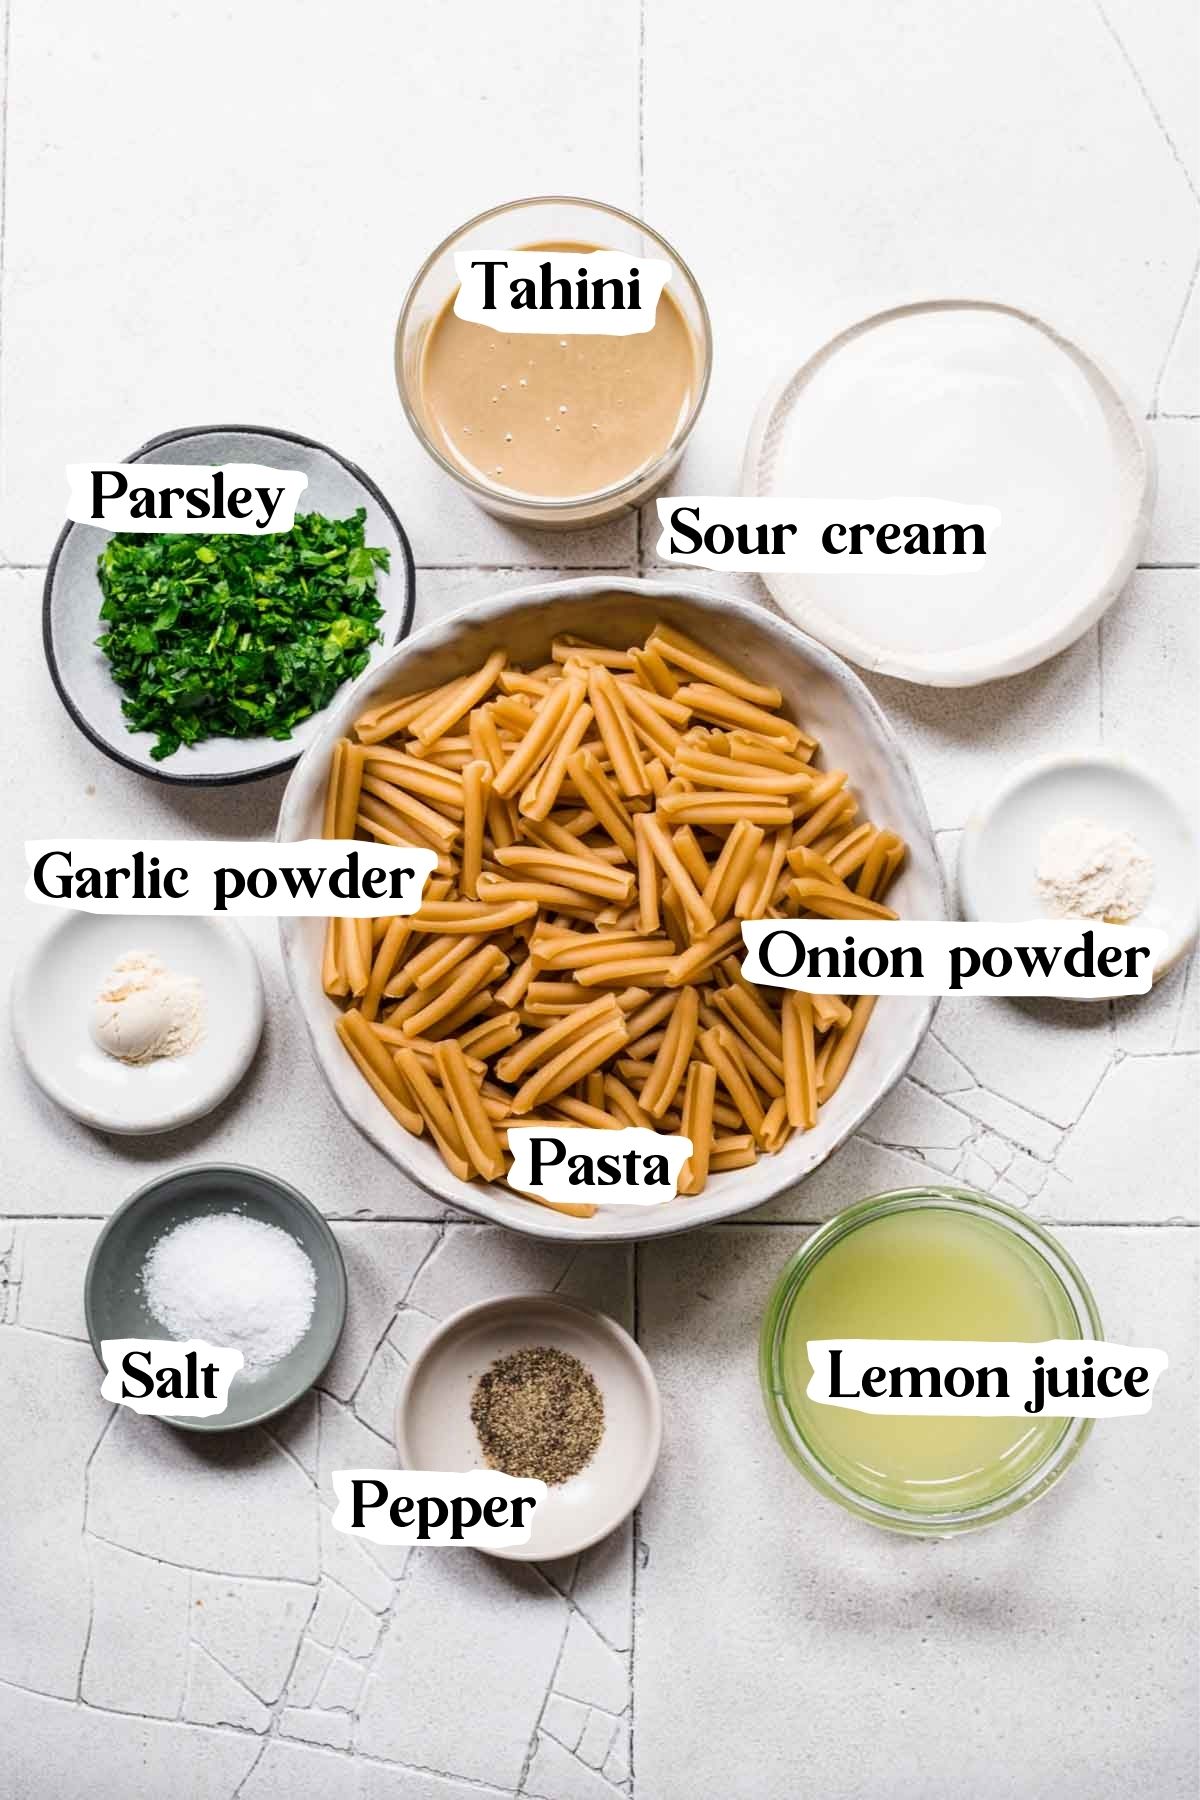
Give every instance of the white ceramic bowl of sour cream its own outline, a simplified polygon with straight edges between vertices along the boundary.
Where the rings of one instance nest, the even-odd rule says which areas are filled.
[[[763,578],[777,603],[801,627],[866,670],[942,687],[974,685],[1033,667],[1072,643],[1103,613],[1132,575],[1148,530],[1156,486],[1152,446],[1139,410],[1112,375],[1076,341],[1030,312],[994,300],[944,298],[896,305],[850,325],[785,372],[763,400],[749,435],[743,474],[745,492],[766,497],[839,498],[838,505],[858,501],[857,521],[902,523],[915,515],[882,498],[905,496],[994,507],[1001,515],[980,558],[898,554],[886,569],[857,565],[850,555],[817,575],[765,570]]]

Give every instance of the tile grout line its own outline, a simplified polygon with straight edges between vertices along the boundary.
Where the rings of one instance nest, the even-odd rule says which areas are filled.
[[[1200,194],[1185,161],[1172,137],[1147,85],[1124,42],[1109,17],[1102,0],[1093,0],[1094,10],[1124,63],[1173,159],[1180,171],[1195,201],[1200,202]],[[1200,270],[1200,256],[1194,264],[1164,352],[1157,371],[1151,396],[1149,418],[1157,418],[1160,392],[1187,314]]]
[[[628,1759],[629,1790],[631,1797],[636,1796],[636,1753],[637,1687],[637,1619],[641,1508],[640,1500],[634,1509],[630,1538],[631,1576],[630,1601],[629,1714]],[[640,1314],[640,1244],[636,1239],[633,1244],[632,1265],[632,1321],[634,1341],[641,1347]]]
[[[568,1607],[555,1660],[531,1734],[520,1773],[514,1791],[514,1800],[524,1795],[526,1786],[539,1745],[542,1729],[542,1724],[549,1701],[554,1691],[554,1684],[559,1672],[571,1627],[572,1611]]]
[[[1200,196],[1188,168],[1175,143],[1148,89],[1125,44],[1110,20],[1101,0],[1093,0],[1095,11],[1125,64],[1175,162],[1195,200],[1200,204]]]
[[[646,0],[639,0],[638,27],[636,109],[637,144],[638,215],[643,218],[645,206],[645,70]],[[640,578],[645,572],[643,511],[640,503],[635,508],[635,573]]]
[[[8,148],[7,111],[9,80],[11,29],[11,0],[4,0],[2,35],[2,55],[0,83],[0,177],[0,274],[4,268],[4,252],[6,239],[8,172]]]
[[[640,0],[638,26],[636,120],[637,134],[638,206],[640,215],[645,202],[645,84],[646,0]]]
[[[1191,272],[1171,334],[1156,375],[1151,400],[1151,411],[1148,417],[1152,420],[1159,419],[1159,397],[1177,345],[1183,332],[1200,272],[1200,255],[1198,255]]]
[[[11,32],[11,0],[3,0],[2,42],[0,46],[0,467],[2,467],[2,458],[6,409],[3,403],[3,291],[5,286],[9,155],[8,150],[8,110]]]
[[[442,1221],[433,1241],[427,1246],[377,1339],[364,1366],[362,1375],[344,1404],[358,1417],[354,1403],[367,1378],[376,1356],[407,1305],[409,1297],[413,1292],[421,1275],[432,1261],[445,1240],[446,1221]]]
[[[1112,1227],[1147,1229],[1200,1227],[1200,1221],[1171,1216],[1155,1219],[1069,1218],[1032,1212],[1028,1214],[1042,1224],[1102,1229]],[[755,1228],[810,1229],[825,1223],[835,1214],[823,1217],[779,1218],[753,1218],[742,1215],[698,1223],[680,1229],[690,1232]],[[24,1225],[48,1223],[106,1224],[111,1214],[78,1214],[0,1213],[0,1222]],[[418,1216],[389,1214],[372,1217],[325,1217],[327,1223],[361,1225],[412,1224],[429,1225],[438,1223]],[[468,1218],[441,1220],[442,1225],[491,1232],[505,1232],[524,1238],[525,1234],[491,1220]],[[67,1342],[84,1344],[89,1340],[13,1322],[8,1328],[25,1330]],[[1196,1053],[1166,1051],[1135,1060],[1181,1060]],[[636,1245],[659,1242],[658,1237],[641,1240],[597,1239],[592,1247],[632,1241]],[[899,1154],[920,1154],[910,1145],[877,1144],[875,1140],[866,1140],[880,1148],[893,1149]],[[428,1318],[416,1308],[406,1308]],[[582,1240],[580,1250],[591,1240]]]
[[[80,1534],[83,1558],[86,1567],[89,1608],[87,1626],[81,1651],[76,1683],[75,1701],[86,1704],[82,1693],[95,1622],[96,1598],[96,1577],[88,1540],[93,1534],[89,1532],[88,1519],[90,1506],[92,1466],[116,1419],[117,1409],[113,1407],[108,1418],[104,1423],[86,1461],[83,1472]]]
[[[630,1535],[630,1617],[628,1779],[630,1795],[636,1797],[637,1650],[638,1571],[640,1552],[641,1502],[634,1509]],[[645,215],[646,0],[639,0],[638,31],[637,134],[639,215]],[[636,1239],[632,1246],[631,1269],[632,1286],[631,1303],[633,1336],[635,1343],[641,1344],[640,1291],[640,1244]],[[643,510],[640,504],[636,512],[636,571],[639,578],[645,574],[645,552]]]
[[[631,566],[628,557],[611,561],[588,564],[533,563],[529,564],[472,562],[450,563],[416,562],[417,573],[452,573],[461,574],[484,573],[498,573],[518,575],[561,572],[565,575],[588,573],[623,573]],[[41,567],[45,565],[9,565],[27,567]]]
[[[646,573],[640,550],[636,558],[603,563],[572,565],[566,568],[560,563],[526,564],[469,562],[465,563],[416,563],[417,574],[442,573],[465,575],[488,574],[531,576],[562,575],[565,579],[584,574],[623,575],[631,572]],[[1188,572],[1200,569],[1200,557],[1194,560],[1145,561],[1137,563],[1136,570],[1146,572]],[[0,556],[0,572],[28,572],[45,574],[48,563],[10,561]],[[1200,423],[1200,415],[1164,414],[1161,418]],[[638,512],[639,534],[641,516]]]
[[[4,0],[3,14],[0,87],[0,274],[4,272],[7,219],[8,167],[8,119],[7,112],[9,85],[11,28],[11,0]]]
[[[513,1800],[512,1794],[478,1778],[430,1768],[425,1765],[406,1763],[349,1748],[301,1739],[279,1738],[257,1733],[253,1728],[223,1721],[214,1723],[187,1720],[177,1721],[68,1698],[0,1676],[0,1687],[51,1702],[56,1706],[115,1719],[145,1723],[182,1724],[197,1732],[242,1741],[250,1740],[260,1745],[259,1758],[272,1741],[318,1749],[328,1758],[351,1768],[358,1766],[381,1770],[390,1775],[431,1775],[440,1781],[456,1781],[465,1792],[477,1792],[485,1800]],[[253,1764],[246,1771],[234,1792],[233,1800],[237,1798],[255,1769]]]
[[[1099,743],[1102,750],[1106,742],[1105,713],[1105,639],[1106,619],[1103,613],[1096,623],[1096,657]],[[1108,1067],[1101,1077],[1101,1083],[1116,1063],[1119,1044],[1117,1002],[1109,997],[1104,1001],[1109,1061]],[[1099,1088],[1099,1082],[1079,1113],[1076,1123],[1080,1121]],[[1059,1154],[1066,1144],[1068,1136],[1064,1137],[1052,1160],[1052,1167],[1056,1167]],[[1067,1127],[1068,1135],[1073,1127]]]

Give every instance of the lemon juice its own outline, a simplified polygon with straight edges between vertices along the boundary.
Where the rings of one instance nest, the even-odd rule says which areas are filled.
[[[933,1339],[1035,1342],[1102,1335],[1086,1285],[1058,1245],[1029,1220],[996,1202],[958,1190],[927,1190],[885,1195],[852,1208],[818,1232],[784,1271],[764,1321],[761,1367],[769,1412],[788,1453],[827,1492],[880,1523],[916,1530],[935,1519],[954,1528],[1006,1511],[1005,1498],[1029,1488],[1041,1492],[1037,1471],[1058,1461],[1066,1439],[1076,1448],[1086,1434],[1086,1421],[1057,1418],[894,1415],[863,1412],[809,1399],[806,1390],[813,1371],[806,1344],[817,1339]]]

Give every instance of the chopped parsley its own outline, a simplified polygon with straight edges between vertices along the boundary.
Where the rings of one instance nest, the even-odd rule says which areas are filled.
[[[330,519],[316,512],[297,516],[291,531],[257,535],[115,533],[97,560],[106,630],[96,641],[125,697],[121,706],[130,730],[157,733],[150,757],[159,762],[185,746],[216,736],[288,739],[298,724],[327,705],[339,687],[366,668],[383,611],[376,596],[376,569],[389,569],[389,551],[364,544],[365,508],[347,519]]]

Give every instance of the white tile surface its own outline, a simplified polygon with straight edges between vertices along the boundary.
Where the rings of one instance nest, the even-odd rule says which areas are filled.
[[[0,1101],[7,1126],[0,1206],[0,1514],[0,1742],[4,1800],[614,1800],[758,1800],[810,1791],[825,1800],[1042,1800],[1183,1800],[1194,1791],[1191,1325],[1194,1222],[1200,993],[1185,969],[1144,1000],[1098,1009],[948,1001],[904,1082],[834,1159],[745,1227],[581,1256],[444,1216],[342,1120],[298,1037],[270,923],[252,930],[270,996],[269,1035],[246,1087],[208,1122],[140,1145],[90,1134],[40,1098],[0,1032]],[[277,422],[324,439],[363,463],[396,502],[421,565],[416,624],[504,587],[582,567],[653,566],[653,515],[582,535],[523,533],[488,520],[434,472],[405,427],[391,376],[390,336],[408,276],[440,236],[486,204],[553,186],[643,210],[695,267],[715,318],[714,388],[677,486],[732,491],[751,414],[774,369],[850,319],[901,297],[959,292],[1016,299],[1075,333],[1119,374],[1149,415],[1161,482],[1146,564],[1100,626],[1040,671],[961,694],[872,681],[915,763],[947,859],[972,808],[1018,758],[1099,741],[1145,759],[1195,801],[1200,337],[1194,27],[1184,0],[1016,0],[980,7],[661,0],[511,8],[265,0],[247,9],[11,0],[0,370],[0,563],[3,614],[0,947],[7,965],[43,922],[23,903],[20,840],[50,822],[65,835],[269,835],[281,785],[185,796],[102,763],[58,708],[39,648],[40,573],[61,520],[65,461],[123,453],[157,430],[221,417]],[[933,1180],[974,1182],[1053,1222],[1095,1284],[1110,1335],[1166,1346],[1174,1359],[1152,1416],[1100,1429],[1079,1468],[1040,1508],[983,1538],[934,1547],[879,1538],[811,1495],[770,1439],[755,1389],[754,1336],[769,1283],[806,1228],[867,1192]],[[636,1528],[543,1571],[354,1544],[330,1530],[331,1469],[387,1458],[395,1389],[428,1331],[456,1307],[515,1287],[574,1293],[636,1328],[664,1387],[667,1446]],[[257,1162],[294,1182],[335,1219],[352,1278],[352,1318],[323,1388],[263,1431],[204,1445],[104,1406],[81,1312],[82,1273],[99,1220],[154,1172],[200,1157]],[[697,577],[754,600],[755,578]]]
[[[263,1734],[271,1724],[271,1713],[250,1691],[233,1677],[197,1644],[190,1648],[187,1690],[181,1715],[192,1723],[214,1726],[228,1726]]]
[[[187,1570],[133,1555],[97,1540],[88,1546],[92,1587],[92,1619],[80,1682],[81,1697],[89,1704],[109,1710],[173,1719],[180,1714],[188,1672],[190,1574]],[[223,1722],[210,1716],[202,1722]]]
[[[53,1795],[55,1800],[96,1800],[101,1780],[119,1800],[163,1800],[164,1795],[232,1796],[252,1768],[261,1746],[253,1736],[225,1731],[207,1731],[187,1725],[111,1714],[8,1688],[0,1688],[0,1724],[6,1744],[6,1779],[16,1800],[36,1800]]]
[[[4,1374],[5,1454],[0,1461],[0,1496],[9,1528],[0,1535],[0,1578],[6,1598],[4,1631],[0,1636],[0,1682],[36,1693],[73,1699],[77,1693],[91,1615],[90,1577],[83,1531],[87,1470],[112,1410],[100,1400],[91,1348],[4,1328],[0,1335]],[[56,1431],[44,1427],[46,1391],[55,1395]]]
[[[977,8],[939,0],[914,8],[888,8],[858,0],[817,11],[753,0],[738,6],[736,39],[720,0],[646,7],[645,209],[647,218],[666,221],[706,291],[720,348],[707,423],[688,458],[686,491],[731,492],[751,413],[773,369],[851,320],[896,300],[951,294],[1006,299],[1039,310],[1115,367],[1141,403],[1148,405],[1187,290],[1197,247],[1195,195],[1095,9],[1034,0]],[[1191,51],[1169,28],[1181,63]]]
[[[190,1641],[268,1707],[278,1700],[294,1662],[300,1636],[313,1611],[313,1591],[303,1584],[283,1581],[240,1580],[225,1576],[191,1575],[190,1618]]]
[[[902,724],[902,739],[912,760],[935,830],[960,828],[1016,764],[1066,745],[1087,748],[1100,740],[1100,678],[1095,627],[1062,654],[1023,674],[974,687],[943,690],[917,686],[877,675],[865,679],[890,716]]]
[[[1160,385],[1158,400],[1159,411],[1165,417],[1177,416],[1190,417],[1193,421],[1200,417],[1200,287],[1194,281],[1182,312],[1176,338],[1168,353]]]
[[[637,205],[637,14],[633,0],[596,9],[532,0],[508,17],[498,57],[495,10],[480,0],[420,14],[368,0],[333,9],[326,0],[264,0],[249,9],[145,8],[129,0],[106,7],[102,32],[83,0],[12,0],[7,244],[4,551],[15,562],[43,562],[62,518],[64,462],[90,455],[111,458],[174,426],[232,420],[279,424],[326,441],[364,466],[398,502],[420,561],[499,563],[620,560],[620,540],[556,551],[487,520],[440,478],[405,426],[391,371],[391,337],[410,274],[451,229],[495,201],[545,191],[549,174],[561,190]]]
[[[1145,565],[1195,565],[1200,559],[1200,418],[1158,418],[1150,422],[1149,430],[1157,464],[1158,492],[1148,540],[1140,559]],[[1183,341],[1200,334],[1196,319],[1191,319]],[[1193,410],[1200,413],[1200,403]]]
[[[1164,139],[1189,179],[1194,191],[1200,186],[1200,123],[1195,112],[1193,86],[1189,83],[1188,58],[1180,53],[1180,44],[1173,33],[1170,8],[1143,8],[1133,0],[1100,0],[1097,7],[1128,69],[1130,78],[1159,125]]]
[[[1197,809],[1197,777],[1200,755],[1194,709],[1176,689],[1178,674],[1200,658],[1200,577],[1195,570],[1141,571],[1099,626],[1103,669],[1101,742],[1111,749],[1121,748],[1148,765],[1171,785],[1181,805],[1195,817]]]
[[[978,1535],[936,1544],[884,1536],[823,1500],[788,1463],[770,1432],[757,1389],[753,1338],[771,1283],[797,1241],[794,1232],[736,1228],[649,1247],[641,1259],[646,1348],[664,1375],[665,1452],[642,1512],[643,1553],[637,1580],[636,1779],[657,1800],[713,1793],[748,1800],[789,1800],[798,1790],[842,1800],[915,1792],[925,1800],[1067,1794],[1074,1800],[1122,1800],[1132,1789],[1175,1800],[1193,1793],[1194,1668],[1188,1587],[1195,1573],[1195,1534],[1187,1527],[1192,1501],[1194,1235],[1185,1231],[1064,1231],[1064,1241],[1093,1283],[1111,1337],[1133,1343],[1148,1324],[1174,1360],[1150,1417],[1101,1425],[1060,1487],[1019,1517]]]

